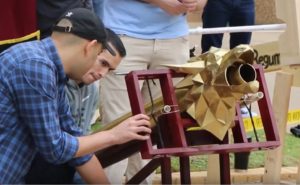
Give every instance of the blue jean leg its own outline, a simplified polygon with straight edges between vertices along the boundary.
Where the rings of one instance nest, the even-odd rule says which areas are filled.
[[[254,25],[255,23],[255,7],[254,0],[236,0],[235,3],[236,3],[234,7],[234,13],[231,17],[229,23],[230,26],[241,26]],[[252,33],[253,32],[243,32],[239,33],[231,33],[230,36],[230,48],[234,48],[236,46],[240,44],[250,44]]]
[[[203,28],[224,27],[228,25],[232,26],[249,25],[254,24],[254,0],[209,0],[204,10],[202,18],[203,22]],[[202,52],[208,51],[211,46],[217,47],[221,47],[222,45],[223,34],[207,34],[202,36],[201,44]],[[230,35],[233,36],[230,42],[230,46],[231,48],[242,43],[246,44],[250,43],[251,33],[235,33]]]
[[[230,11],[229,7],[230,7],[228,3],[230,0],[209,0],[206,5],[203,12],[202,19],[203,24],[203,28],[223,27],[227,26],[230,16]],[[202,52],[204,52],[208,51],[211,46],[217,47],[221,47],[222,45],[223,34],[206,34],[202,36],[201,42]]]

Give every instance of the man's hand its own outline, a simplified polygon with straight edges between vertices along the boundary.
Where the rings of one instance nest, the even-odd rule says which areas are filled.
[[[142,0],[144,1],[159,7],[166,12],[171,15],[179,15],[187,12],[188,10],[184,4],[177,0]]]
[[[190,12],[196,10],[198,4],[198,0],[180,0],[180,1],[186,8],[188,12]]]
[[[75,157],[79,157],[98,150],[117,144],[122,144],[128,142],[132,140],[146,140],[150,138],[151,131],[150,124],[150,118],[146,115],[142,114],[138,114],[127,119],[116,126],[110,130],[104,131],[88,136],[78,137],[79,144],[79,148],[77,152]],[[98,160],[94,155],[91,160],[80,166],[76,167],[76,169],[80,174],[83,179],[88,183],[97,184],[109,184],[108,180],[103,170],[101,165]]]
[[[193,11],[196,9],[198,2],[198,0],[142,0],[145,2],[150,3],[154,5],[159,7],[169,14],[172,15],[178,15],[183,14],[188,12]]]
[[[75,157],[79,157],[84,155],[89,154],[113,145],[126,143],[132,140],[146,140],[150,138],[151,129],[150,126],[150,118],[146,115],[142,114],[138,114],[129,118],[122,122],[120,124],[109,130],[103,131],[90,135],[86,136],[78,137],[79,145],[78,151],[76,152]]]
[[[132,140],[146,140],[150,138],[151,129],[150,126],[150,118],[146,115],[142,114],[138,114],[127,119],[115,127],[108,131],[112,134],[112,135],[116,144],[120,144],[125,143]]]

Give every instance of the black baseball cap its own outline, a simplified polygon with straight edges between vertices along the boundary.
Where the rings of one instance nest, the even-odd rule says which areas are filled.
[[[56,25],[53,27],[53,31],[63,32],[67,33],[71,33],[85,39],[90,40],[96,40],[103,45],[103,47],[109,51],[113,56],[117,55],[107,42],[107,36],[106,29],[103,23],[91,10],[84,8],[76,8],[67,11],[58,19],[57,23],[63,19],[67,19],[71,22],[72,26],[69,26],[65,27]]]

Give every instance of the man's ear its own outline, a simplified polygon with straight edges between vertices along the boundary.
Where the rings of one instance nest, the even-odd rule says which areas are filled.
[[[96,41],[98,40],[91,40],[93,41],[89,41],[85,46],[84,51],[85,51],[84,53],[86,56],[91,54],[92,53],[97,52],[96,54],[100,53],[100,52],[102,49],[102,45],[100,46],[98,42]]]

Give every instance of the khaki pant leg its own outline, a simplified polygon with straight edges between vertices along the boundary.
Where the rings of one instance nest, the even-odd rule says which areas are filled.
[[[187,38],[184,37],[175,39],[163,40],[149,40],[135,39],[128,37],[121,37],[127,51],[127,55],[115,72],[118,73],[126,73],[133,70],[156,69],[165,68],[159,65],[162,64],[178,64],[185,63],[189,57],[189,44]],[[125,76],[110,74],[103,79],[100,84],[101,88],[101,92],[102,122],[106,124],[116,119],[126,113],[131,111],[125,80]],[[140,153],[130,157],[128,166],[125,177],[130,178],[138,172],[149,160],[141,160]],[[124,177],[116,177],[117,174],[112,171],[117,170],[122,172],[118,174],[123,176],[124,166],[125,165],[116,163],[113,167],[108,167],[106,170],[108,176],[112,183],[116,179],[121,179]],[[146,103],[149,99],[148,90],[145,85],[147,83],[140,82],[140,86],[142,89],[143,96]],[[142,184],[152,184],[152,175]],[[154,94],[159,95],[160,89],[155,87],[150,91],[154,91]],[[108,168],[115,168],[111,170]],[[115,166],[119,166],[116,169]]]
[[[187,62],[189,58],[189,44],[188,37],[180,37],[180,38],[164,40],[155,40],[154,47],[154,53],[150,64],[149,69],[165,69],[167,68],[160,65],[165,64],[183,64]],[[160,85],[158,80],[156,80],[155,85],[151,82],[149,83],[151,91],[151,93],[154,99],[160,96],[161,96],[161,94]],[[150,101],[149,90],[145,82],[142,89],[143,98],[144,97],[144,102],[148,102]],[[173,82],[174,85],[178,83],[182,78],[175,78],[174,77]]]
[[[120,75],[110,74],[101,80],[100,85],[101,112],[102,118],[102,123],[107,124],[121,116],[126,113],[131,112],[131,109],[128,96],[125,80],[125,75]],[[121,38],[126,48],[127,55],[115,71],[115,73],[127,73],[133,70],[141,70],[146,69],[152,53],[153,49],[153,40],[146,40],[134,39],[129,37],[121,36]],[[123,179],[128,163],[128,159],[125,160],[110,166],[105,169],[106,174],[113,185],[114,183],[119,184]]]
[[[142,70],[147,69],[148,64],[150,60],[153,50],[153,40],[148,40],[136,39],[124,36],[120,36],[123,42],[126,49],[127,54],[121,63],[113,73],[108,75],[100,81],[100,92],[102,112],[101,112],[103,116],[102,119],[103,124],[106,124],[116,119],[126,113],[131,111],[125,80],[125,75],[115,75],[121,73],[128,73],[134,70]]]
[[[131,179],[134,175],[146,165],[150,160],[146,160],[142,159],[141,155],[140,153],[136,153],[128,158],[128,164],[125,175],[127,180]],[[139,184],[147,185],[151,185],[154,173],[150,175],[144,180]]]

